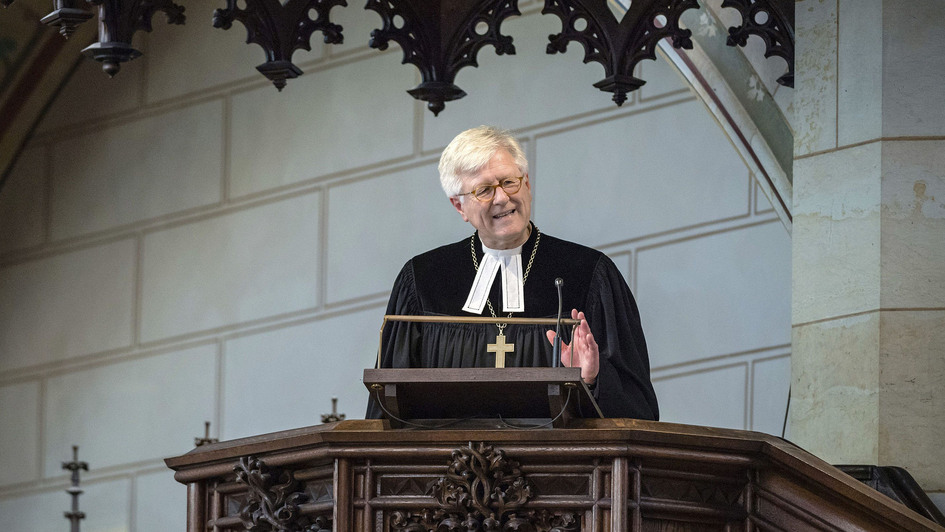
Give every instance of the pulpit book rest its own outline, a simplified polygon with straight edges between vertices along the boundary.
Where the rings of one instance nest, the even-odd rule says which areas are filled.
[[[363,378],[364,384],[375,397],[392,428],[430,428],[463,427],[532,428],[547,426],[558,428],[568,427],[572,420],[584,417],[603,417],[591,393],[580,377],[580,368],[420,368],[396,369],[365,369]]]
[[[513,344],[507,344],[501,331],[489,349],[496,354],[496,368],[380,368],[384,329],[388,321],[432,323],[459,323],[508,324],[546,325],[553,328],[559,325],[575,328],[581,321],[568,318],[497,318],[454,316],[385,315],[380,332],[377,369],[365,369],[363,382],[375,398],[392,428],[439,428],[447,426],[486,426],[536,428],[542,426],[566,427],[572,419],[583,417],[603,417],[595,400],[581,378],[579,368],[505,368],[505,352],[513,349]]]

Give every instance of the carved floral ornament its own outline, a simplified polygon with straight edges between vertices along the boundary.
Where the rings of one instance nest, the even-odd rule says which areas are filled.
[[[391,526],[393,531],[414,532],[442,531],[447,532],[494,532],[512,530],[523,532],[575,532],[580,530],[580,518],[572,512],[554,512],[546,509],[530,510],[524,507],[533,494],[532,485],[523,475],[517,462],[507,458],[503,451],[481,442],[476,446],[463,447],[454,450],[446,474],[432,485],[432,492],[440,507],[415,511],[395,511],[391,513]]]
[[[302,489],[290,471],[270,467],[255,457],[241,457],[239,464],[234,469],[238,482],[246,484],[248,488],[247,502],[239,509],[239,516],[245,530],[252,532],[329,532],[331,528],[331,520],[324,516],[310,517],[301,515],[300,506],[309,501],[309,497]]]
[[[457,72],[465,66],[477,66],[477,53],[490,44],[498,55],[515,54],[513,37],[501,34],[501,23],[512,15],[519,15],[518,0],[368,0],[365,8],[379,13],[383,26],[372,31],[368,45],[384,51],[392,40],[404,50],[403,62],[415,65],[422,75],[421,84],[407,92],[417,99],[428,102],[429,109],[436,115],[445,108],[445,103],[466,95],[454,82]],[[613,95],[614,102],[621,106],[627,94],[646,83],[632,74],[641,59],[656,59],[655,48],[660,40],[669,39],[675,47],[692,48],[691,31],[680,26],[680,17],[685,11],[699,7],[698,0],[622,0],[629,8],[619,20],[607,4],[615,0],[546,0],[542,13],[556,15],[562,22],[562,32],[548,36],[547,54],[562,53],[572,40],[585,48],[584,62],[596,61],[604,67],[605,77],[594,86]],[[343,42],[343,27],[330,21],[331,8],[348,5],[346,0],[221,0],[227,5],[214,11],[213,26],[228,30],[236,20],[247,30],[247,43],[257,43],[265,52],[267,61],[256,68],[280,90],[302,72],[291,60],[297,49],[309,50],[312,33],[320,31],[326,44],[337,44]],[[99,41],[84,50],[85,54],[103,63],[103,68],[110,76],[118,72],[121,63],[141,55],[130,44],[135,31],[151,29],[151,17],[158,11],[164,11],[170,24],[184,23],[184,8],[169,0],[55,0],[55,10],[41,20],[59,28],[64,37],[71,35],[76,26],[92,16],[82,5],[97,6],[99,22]],[[793,0],[723,0],[722,6],[736,9],[742,15],[742,25],[730,28],[727,45],[744,46],[751,34],[764,40],[767,56],[781,56],[788,62],[788,72],[777,81],[784,85],[793,86],[794,35]],[[0,0],[0,5],[7,5],[16,0]]]

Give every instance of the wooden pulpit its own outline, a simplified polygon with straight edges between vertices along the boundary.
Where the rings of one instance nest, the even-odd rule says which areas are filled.
[[[945,531],[937,525],[788,442],[762,433],[623,419],[574,419],[565,428],[391,428],[386,420],[350,420],[201,446],[186,454],[165,460],[177,479],[188,486],[187,532],[244,530],[319,531],[533,531],[537,532],[612,531]]]

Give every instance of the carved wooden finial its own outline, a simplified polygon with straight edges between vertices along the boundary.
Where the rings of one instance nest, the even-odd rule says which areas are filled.
[[[200,446],[213,443],[217,443],[219,440],[216,438],[210,438],[210,427],[211,423],[209,421],[205,421],[205,434],[203,438],[197,437],[195,439],[195,446],[199,447]]]
[[[80,478],[80,470],[88,471],[88,464],[78,460],[78,446],[73,445],[73,460],[70,462],[62,462],[62,469],[71,471],[71,486],[65,490],[72,498],[71,511],[64,513],[64,517],[70,521],[70,528],[71,532],[79,532],[80,528],[80,521],[85,518],[85,513],[79,510],[78,496],[84,492],[79,488]]]
[[[346,416],[345,414],[339,414],[337,411],[337,407],[338,397],[332,397],[332,412],[329,414],[322,414],[321,419],[322,423],[326,423],[344,420]]]
[[[78,26],[94,16],[93,13],[83,8],[82,4],[86,4],[77,0],[54,0],[54,10],[41,19],[41,22],[46,25],[58,27],[61,34],[66,40],[73,34]]]
[[[185,8],[169,0],[124,0],[120,2],[101,0],[86,0],[90,4],[97,7],[99,15],[99,40],[82,50],[83,54],[101,63],[104,72],[111,78],[121,70],[121,64],[141,56],[141,52],[132,46],[132,38],[137,31],[142,30],[150,32],[152,28],[151,19],[159,10],[166,15],[168,24],[183,24],[186,18],[184,14]]]

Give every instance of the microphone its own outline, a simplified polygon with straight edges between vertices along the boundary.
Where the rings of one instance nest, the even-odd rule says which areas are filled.
[[[563,279],[559,277],[554,280],[554,283],[557,289],[558,299],[558,304],[557,319],[555,333],[555,339],[553,345],[553,367],[560,367],[561,348],[560,327],[563,300],[562,291],[562,287],[564,283]]]

